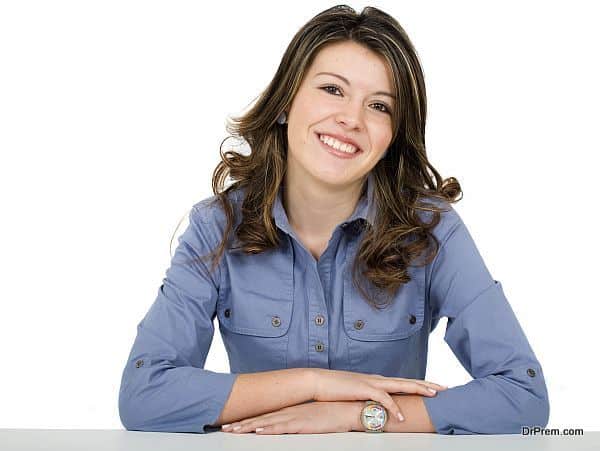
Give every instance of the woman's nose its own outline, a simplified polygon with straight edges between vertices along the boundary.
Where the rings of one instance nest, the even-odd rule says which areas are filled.
[[[338,114],[336,118],[337,122],[345,125],[350,128],[362,127],[363,121],[363,116],[362,105],[357,104],[357,102],[350,102],[342,108]]]

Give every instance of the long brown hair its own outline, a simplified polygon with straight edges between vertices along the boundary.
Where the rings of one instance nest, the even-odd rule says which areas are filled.
[[[280,113],[290,106],[299,87],[317,53],[326,45],[342,41],[354,41],[383,56],[393,75],[394,93],[398,99],[392,112],[393,138],[385,155],[372,170],[377,215],[373,226],[366,222],[361,223],[365,231],[353,265],[352,274],[353,282],[367,302],[378,309],[387,304],[401,286],[411,280],[407,270],[425,250],[429,251],[420,267],[431,262],[439,250],[439,242],[430,231],[440,222],[440,212],[449,210],[419,201],[426,197],[454,203],[462,193],[459,182],[453,177],[443,180],[427,158],[425,146],[426,99],[424,78],[417,54],[405,31],[393,17],[374,7],[365,7],[360,14],[347,5],[338,5],[321,12],[310,20],[297,32],[288,46],[272,80],[247,113],[228,121],[226,128],[231,135],[247,143],[252,151],[248,154],[230,150],[223,153],[221,144],[221,160],[213,172],[212,189],[228,220],[219,247],[208,255],[213,257],[211,271],[215,269],[228,243],[235,216],[228,194],[241,188],[245,193],[241,209],[242,218],[234,233],[240,246],[227,248],[250,254],[260,253],[279,246],[281,237],[272,217],[272,209],[285,174],[287,153],[287,128],[276,123]],[[384,303],[377,302],[362,287],[357,276],[359,272],[385,297]],[[432,212],[431,222],[422,221],[416,210]],[[225,189],[228,176],[233,182]]]

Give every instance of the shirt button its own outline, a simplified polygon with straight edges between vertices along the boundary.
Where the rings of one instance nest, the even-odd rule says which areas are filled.
[[[415,324],[416,322],[416,317],[414,315],[410,315],[410,319],[409,320],[410,324]]]
[[[318,352],[322,352],[324,349],[324,344],[320,342],[318,342],[315,346],[316,351]]]
[[[364,321],[359,319],[360,320],[356,320],[354,324],[354,328],[359,330],[363,328],[364,324]]]
[[[324,324],[325,320],[324,316],[319,314],[319,315],[316,316],[315,320],[316,324],[320,326]]]
[[[279,327],[281,323],[280,318],[276,316],[275,315],[272,319],[272,325],[275,327]]]
[[[143,367],[144,361],[142,360],[138,360],[134,363],[136,364],[136,368],[140,368],[142,365]]]
[[[363,219],[362,218],[359,220],[355,220],[357,221],[353,222],[352,227],[351,229],[354,234],[360,234],[365,228],[366,227]]]
[[[528,369],[527,370],[527,374],[531,377],[535,377],[536,373],[534,369],[530,368]]]
[[[224,312],[225,317],[229,318],[230,316],[230,309],[226,309]]]

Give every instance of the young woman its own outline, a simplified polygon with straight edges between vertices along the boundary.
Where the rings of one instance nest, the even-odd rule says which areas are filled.
[[[250,144],[250,155],[227,151],[213,174],[213,196],[195,204],[156,299],[141,322],[123,374],[119,398],[120,417],[126,429],[201,433],[218,428],[237,433],[321,433],[357,430],[431,432],[447,434],[520,433],[522,426],[547,425],[549,402],[542,369],[497,280],[488,271],[463,221],[451,205],[462,192],[455,178],[443,180],[428,161],[425,149],[426,96],[423,74],[414,47],[397,21],[378,9],[367,7],[359,14],[347,6],[335,6],[313,17],[293,38],[272,81],[248,113],[229,124],[228,131]],[[474,380],[451,389],[425,380],[428,337],[443,316],[448,318],[445,340]],[[218,373],[203,369],[213,336],[215,315],[229,358],[231,373]]]

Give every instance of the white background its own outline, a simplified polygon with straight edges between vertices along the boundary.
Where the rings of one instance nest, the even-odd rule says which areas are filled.
[[[2,282],[0,312],[1,382],[0,428],[121,428],[117,402],[121,375],[140,320],[153,302],[170,262],[170,253],[187,223],[177,224],[195,202],[212,195],[210,177],[219,159],[219,146],[225,135],[225,117],[242,112],[269,83],[291,38],[307,20],[336,2],[172,2],[104,1],[0,2],[0,192],[1,200],[0,267]],[[598,30],[592,2],[402,2],[350,3],[358,12],[365,5],[377,6],[396,17],[412,39],[424,68],[428,98],[427,147],[430,160],[443,177],[456,176],[465,194],[455,207],[464,220],[494,278],[500,282],[544,370],[551,403],[550,427],[600,429],[597,350],[598,282],[598,114],[599,96]],[[427,380],[450,385],[464,384],[471,379],[444,342],[445,318],[431,336]],[[217,328],[205,368],[228,373],[227,357]]]

